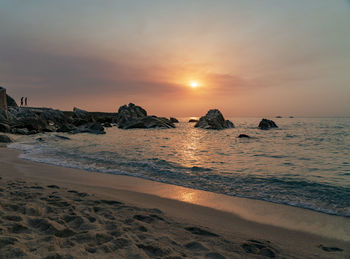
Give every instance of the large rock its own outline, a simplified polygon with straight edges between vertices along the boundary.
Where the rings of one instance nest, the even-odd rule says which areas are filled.
[[[118,113],[116,117],[116,122],[119,128],[125,129],[140,128],[175,128],[175,126],[169,119],[155,116],[147,116],[147,113],[145,109],[130,102],[129,105],[124,105],[119,108]]]
[[[129,103],[129,105],[124,105],[119,108],[118,111],[117,117],[115,122],[121,125],[125,125],[128,122],[132,121],[136,119],[142,118],[147,116],[147,114],[146,110],[141,107],[136,105],[132,103]]]
[[[197,127],[205,129],[211,129],[220,130],[230,128],[234,128],[234,124],[230,121],[229,120],[225,120],[222,114],[219,110],[215,109],[213,109],[208,111],[206,115],[201,117],[199,121],[195,124],[195,127]]]
[[[151,116],[147,116],[145,117],[139,118],[129,121],[123,123],[119,123],[118,127],[123,129],[142,128],[175,128],[175,126],[169,119],[161,117]]]
[[[278,128],[278,127],[274,121],[263,118],[260,122],[258,126],[259,128],[263,130],[267,130],[271,128]]]
[[[11,138],[5,135],[0,135],[0,143],[12,143],[13,142]]]

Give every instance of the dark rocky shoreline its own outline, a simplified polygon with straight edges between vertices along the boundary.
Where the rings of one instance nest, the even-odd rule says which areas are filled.
[[[143,129],[156,128],[166,129],[169,128],[176,128],[175,124],[178,120],[172,117],[170,119],[163,117],[159,117],[152,115],[148,115],[145,109],[132,103],[120,106],[117,113],[95,112],[90,112],[74,107],[73,111],[62,111],[50,108],[22,107],[18,107],[16,103],[10,96],[7,109],[0,109],[0,132],[14,134],[29,135],[47,132],[61,132],[75,134],[80,133],[105,134],[105,128],[114,126],[123,129],[145,128]],[[230,120],[225,120],[221,112],[217,109],[213,109],[196,121],[195,127],[211,130],[218,130],[234,128],[234,124]],[[273,121],[264,119],[260,123],[258,127],[265,130],[278,127]]]

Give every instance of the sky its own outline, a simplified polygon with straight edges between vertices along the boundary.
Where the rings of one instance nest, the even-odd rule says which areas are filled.
[[[70,110],[75,106],[90,111],[116,111],[119,106],[131,102],[142,106],[151,114],[163,116],[201,116],[212,108],[219,108],[225,116],[274,116],[279,115],[310,116],[350,116],[350,1],[342,0],[189,0],[99,0],[35,0],[31,1],[11,0],[0,0],[0,85],[6,87],[8,93],[18,101],[21,96],[27,96],[31,105]],[[195,82],[197,87],[190,87]]]

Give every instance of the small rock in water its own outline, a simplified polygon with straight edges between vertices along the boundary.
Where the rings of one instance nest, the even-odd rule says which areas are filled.
[[[200,120],[194,119],[190,119],[189,122],[191,123],[198,122]]]
[[[270,120],[264,118],[264,119],[261,120],[258,126],[259,128],[263,130],[267,130],[271,128],[278,128],[278,127],[274,121]]]
[[[230,128],[234,128],[234,124],[230,121],[229,120],[225,120],[222,114],[219,110],[215,109],[213,109],[208,111],[206,115],[201,117],[199,121],[195,124],[195,127],[197,127],[205,129],[209,129],[220,130]]]
[[[170,122],[175,123],[179,123],[178,119],[174,118],[175,117],[170,117]]]
[[[248,135],[244,134],[241,134],[237,137],[240,138],[252,138]]]

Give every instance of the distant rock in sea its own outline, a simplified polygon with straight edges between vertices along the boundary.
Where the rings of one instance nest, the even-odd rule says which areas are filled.
[[[278,128],[278,127],[274,121],[270,120],[264,118],[264,119],[261,120],[258,126],[259,128],[263,130],[267,130],[271,128]]]
[[[208,111],[206,115],[201,117],[199,121],[195,124],[195,127],[197,127],[205,129],[213,129],[218,130],[230,128],[234,128],[234,124],[230,121],[229,120],[225,120],[221,112],[217,109],[213,109]]]
[[[251,138],[249,135],[245,134],[241,134],[237,137],[240,138]]]
[[[118,110],[118,114],[115,121],[118,125],[118,127],[123,129],[142,128],[176,128],[173,122],[166,118],[154,116],[148,116],[146,110],[141,107],[136,105],[130,102],[129,105],[125,105],[121,106]]]
[[[174,118],[175,117],[170,117],[170,122],[175,123],[179,123],[178,119]]]
[[[191,119],[190,118],[189,123],[194,123],[200,121],[197,119]]]
[[[276,116],[276,118],[282,118],[282,116]]]

